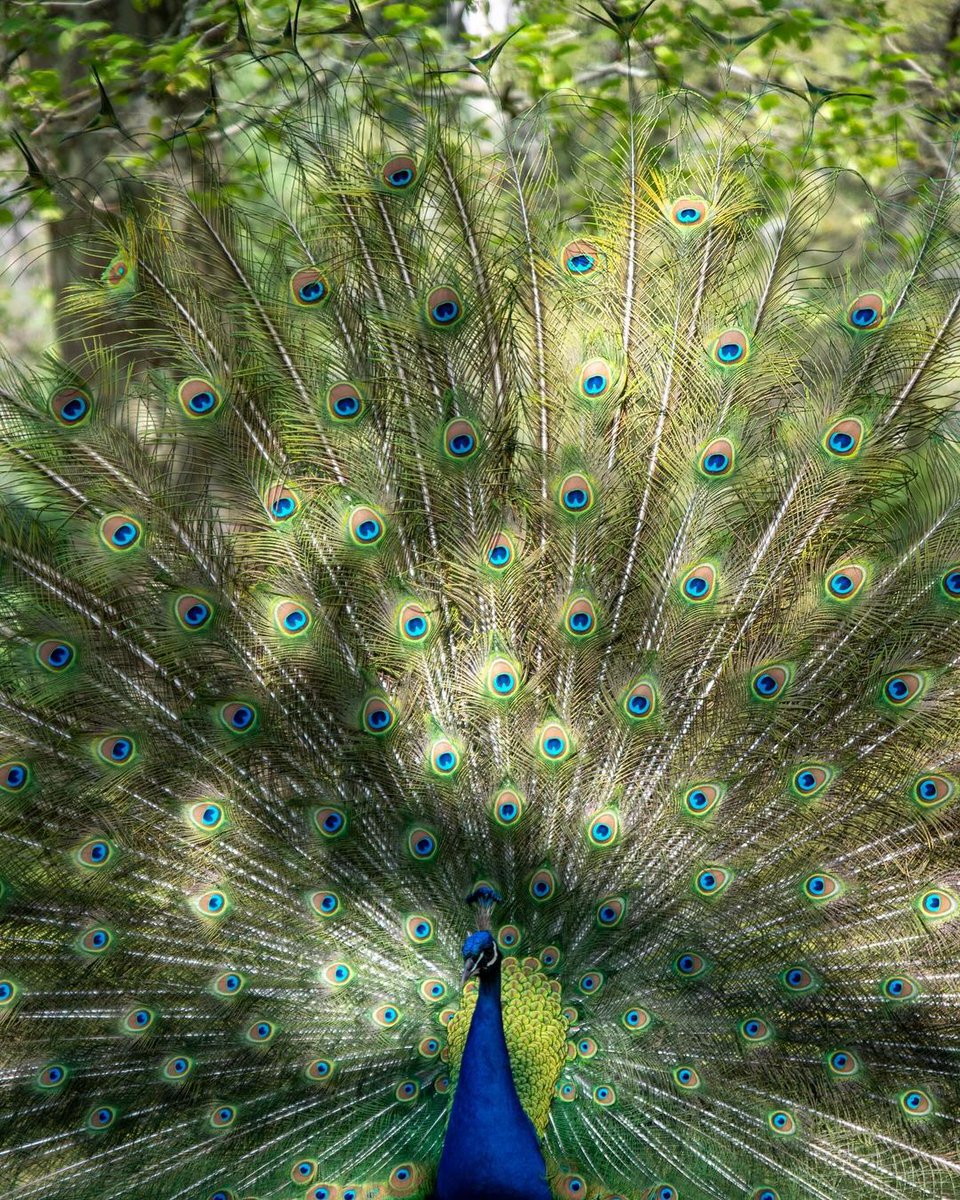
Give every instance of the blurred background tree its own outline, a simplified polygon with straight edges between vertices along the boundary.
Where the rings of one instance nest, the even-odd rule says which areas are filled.
[[[76,254],[74,237],[87,218],[45,187],[44,180],[64,179],[91,203],[103,203],[103,191],[121,163],[124,172],[196,155],[203,141],[227,146],[236,129],[218,117],[234,101],[270,109],[285,102],[283,85],[311,71],[324,75],[356,60],[366,81],[396,84],[398,47],[450,71],[446,83],[474,115],[499,110],[508,123],[558,89],[589,90],[598,122],[606,109],[625,105],[627,82],[641,96],[683,85],[696,90],[710,105],[753,99],[751,135],[773,166],[812,154],[818,163],[855,172],[871,187],[884,190],[906,170],[941,174],[960,113],[960,0],[822,0],[745,0],[741,3],[677,0],[587,0],[581,5],[555,0],[442,0],[306,3],[293,15],[283,3],[177,0],[6,0],[0,7],[0,196],[0,250],[8,267],[0,280],[0,343],[15,354],[57,339],[57,298],[70,279],[95,269]],[[551,104],[548,119],[559,159],[588,143],[592,132],[582,109]],[[456,71],[512,34],[488,75],[494,101],[477,71]],[[611,14],[639,17],[629,57],[613,31]],[[234,187],[250,185],[240,159]]]

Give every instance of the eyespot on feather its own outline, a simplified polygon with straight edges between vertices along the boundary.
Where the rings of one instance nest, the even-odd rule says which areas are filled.
[[[685,1064],[673,1069],[672,1074],[673,1079],[677,1086],[684,1090],[697,1090],[701,1085],[701,1079],[699,1073],[691,1066]]]
[[[414,914],[407,917],[404,922],[404,931],[409,941],[418,946],[431,943],[434,939],[434,923],[430,918],[421,914]]]
[[[851,1078],[860,1071],[860,1064],[856,1055],[847,1049],[838,1049],[830,1052],[826,1055],[827,1067],[833,1077],[840,1078]]]
[[[349,539],[355,545],[364,549],[374,547],[383,539],[386,529],[384,520],[378,512],[369,506],[362,505],[356,507],[349,512],[347,518],[347,531]]]
[[[802,884],[802,892],[806,899],[817,904],[824,903],[839,897],[844,890],[842,881],[832,875],[825,872],[816,872],[805,877]]]
[[[866,580],[867,573],[864,567],[854,563],[849,563],[828,574],[825,580],[825,592],[829,599],[844,603],[848,602],[856,597],[861,591]]]
[[[672,225],[681,230],[688,230],[700,228],[706,221],[709,211],[708,205],[702,196],[695,195],[680,196],[669,206],[668,215]]]
[[[584,475],[575,473],[567,476],[562,481],[558,490],[558,500],[563,510],[570,515],[577,516],[584,514],[592,508],[594,501],[593,491],[590,482]]]
[[[410,853],[415,860],[425,862],[431,861],[436,855],[438,848],[438,840],[436,834],[431,830],[423,826],[415,826],[407,836],[407,846]]]
[[[209,625],[214,613],[213,606],[204,598],[188,592],[177,597],[175,602],[174,609],[177,621],[186,632],[195,632]]]
[[[188,417],[195,419],[212,416],[222,405],[222,397],[217,388],[208,380],[200,378],[189,378],[181,381],[177,389],[177,397],[183,410]]]
[[[428,321],[435,329],[453,329],[463,320],[463,306],[458,294],[453,288],[445,286],[434,289],[428,296],[425,307],[426,314]]]
[[[327,407],[330,418],[339,423],[347,423],[355,421],[361,416],[364,410],[364,398],[359,388],[348,382],[343,382],[335,385],[329,389],[327,396]]]
[[[451,777],[456,774],[461,765],[461,755],[456,746],[449,739],[441,738],[433,742],[430,749],[429,760],[431,771],[436,775],[442,777]]]
[[[57,639],[47,639],[36,646],[35,655],[37,662],[48,671],[55,674],[64,672],[76,662],[76,649],[71,643]]]
[[[89,393],[81,388],[71,387],[66,387],[60,389],[50,397],[49,406],[53,415],[59,423],[67,427],[78,427],[88,420],[93,410],[93,400]]]
[[[99,530],[101,539],[108,549],[114,552],[126,552],[134,548],[141,539],[143,531],[139,522],[131,516],[121,513],[113,513],[104,518],[100,523]]]
[[[308,632],[312,624],[313,619],[311,611],[304,605],[298,601],[288,599],[280,602],[274,607],[273,616],[275,626],[284,637],[297,637]]]
[[[710,480],[725,478],[733,472],[735,465],[735,452],[733,444],[729,439],[720,437],[713,440],[704,447],[699,456],[697,464],[698,469],[703,476]]]
[[[721,367],[728,368],[739,366],[746,362],[750,354],[750,343],[746,333],[736,328],[732,328],[723,332],[713,340],[710,352],[711,359]]]
[[[409,189],[417,180],[417,166],[415,161],[412,157],[405,155],[397,155],[388,160],[384,165],[381,172],[381,177],[391,191],[401,191]]]
[[[721,800],[725,790],[724,785],[713,783],[702,783],[693,785],[683,793],[682,806],[685,813],[698,819],[706,817],[714,810]]]
[[[895,709],[909,706],[924,693],[926,681],[924,675],[919,672],[911,671],[904,671],[888,676],[885,680],[882,687],[881,696],[884,702]]]
[[[826,765],[812,763],[800,766],[791,774],[790,785],[791,791],[802,800],[809,801],[822,793],[832,781],[835,775],[834,770]]]
[[[556,879],[552,871],[548,868],[541,868],[531,877],[528,887],[529,894],[535,902],[542,903],[552,898],[556,890]]]
[[[547,762],[558,763],[569,757],[571,750],[570,738],[566,730],[559,723],[551,722],[542,728],[538,740],[538,748],[541,758]]]
[[[852,459],[858,454],[863,442],[864,434],[863,422],[854,417],[839,419],[829,427],[823,436],[822,443],[823,447],[831,457],[839,459]]]
[[[497,571],[501,571],[514,561],[516,553],[513,541],[507,533],[502,531],[492,537],[486,548],[485,559],[488,566]]]
[[[303,307],[317,307],[329,299],[330,291],[327,281],[321,272],[315,268],[309,267],[300,270],[293,274],[290,280],[290,291],[294,304]]]
[[[930,773],[921,776],[914,780],[910,791],[911,799],[923,810],[935,810],[954,798],[957,788],[957,782],[951,777],[942,774]]]
[[[584,399],[590,402],[595,402],[609,395],[614,385],[614,375],[610,364],[602,358],[596,358],[585,362],[581,368],[578,379],[578,393]]]
[[[920,995],[920,989],[916,981],[905,975],[897,974],[886,977],[881,981],[880,990],[882,996],[886,999],[896,1002],[913,1000]]]
[[[846,312],[846,323],[849,328],[858,332],[872,331],[878,328],[884,322],[886,306],[884,299],[880,294],[867,292],[856,297],[848,306]]]
[[[271,523],[280,526],[295,516],[300,507],[300,499],[294,490],[287,486],[280,484],[275,484],[264,493],[263,504]]]
[[[94,837],[83,843],[74,853],[75,859],[81,866],[95,870],[104,868],[111,863],[115,855],[115,848],[112,842],[102,837]]]
[[[776,1110],[768,1113],[767,1122],[770,1129],[775,1133],[779,1135],[789,1136],[797,1132],[797,1124],[795,1119],[792,1114],[784,1110]]]
[[[258,712],[254,705],[247,702],[238,700],[228,702],[221,707],[218,714],[221,724],[233,734],[238,735],[248,734],[256,729],[258,722]]]
[[[341,836],[347,832],[348,820],[346,812],[342,808],[335,806],[324,806],[314,811],[314,823],[321,836],[327,840],[332,840]]]
[[[472,458],[476,453],[479,447],[479,439],[474,425],[466,419],[458,418],[448,423],[444,430],[443,437],[443,446],[446,456],[455,461],[464,462]]]
[[[603,262],[599,251],[595,244],[587,240],[580,239],[566,243],[561,252],[561,263],[565,274],[581,280],[602,270]]]
[[[685,601],[692,604],[702,604],[713,598],[717,585],[717,572],[711,563],[702,563],[687,571],[680,583],[680,594]]]
[[[362,709],[361,718],[363,728],[366,732],[376,736],[384,735],[391,729],[396,719],[396,715],[393,707],[387,699],[379,694],[366,699]]]
[[[756,670],[751,677],[750,683],[751,693],[754,698],[763,702],[768,702],[782,697],[792,679],[792,668],[786,664],[772,664]]]
[[[642,678],[635,681],[626,692],[622,700],[623,709],[628,719],[632,722],[641,722],[653,716],[657,706],[657,691],[653,680]]]
[[[8,760],[0,764],[0,790],[10,793],[22,792],[30,786],[33,777],[31,767],[25,762],[18,760]]]
[[[593,604],[589,598],[581,596],[572,600],[567,607],[564,619],[564,627],[567,633],[578,640],[596,632],[597,626],[596,612]]]

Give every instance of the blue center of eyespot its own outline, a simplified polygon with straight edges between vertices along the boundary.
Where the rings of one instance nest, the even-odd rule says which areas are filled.
[[[336,897],[331,894],[323,896],[320,907],[324,912],[332,912],[337,906],[338,902]]]
[[[584,990],[592,990],[595,985],[595,980],[590,976],[584,978],[582,982],[582,986]]]
[[[887,991],[893,995],[900,995],[904,989],[904,984],[902,980],[894,979],[887,984]]]
[[[735,362],[743,355],[743,347],[736,342],[729,342],[719,346],[717,352],[718,357],[722,362],[727,363]]]
[[[939,791],[936,781],[931,778],[920,780],[917,790],[921,798],[925,800],[931,800],[936,799]]]
[[[359,400],[356,396],[351,395],[338,398],[334,405],[334,409],[339,416],[346,417],[354,415],[358,412],[360,405]]]
[[[606,378],[600,374],[596,374],[588,377],[584,382],[584,390],[587,395],[594,396],[600,395],[605,389],[607,385]]]
[[[193,626],[198,626],[204,623],[209,615],[209,609],[207,605],[198,602],[193,604],[187,611],[184,618],[187,624]]]
[[[538,880],[534,886],[534,893],[539,896],[545,896],[549,891],[549,884],[543,880]]]
[[[517,810],[516,805],[511,802],[506,802],[500,805],[500,815],[503,820],[510,821],[515,817]]]
[[[397,1171],[396,1176],[397,1180],[404,1181],[410,1177],[410,1173],[406,1168],[402,1168]]]
[[[325,296],[325,287],[321,280],[317,279],[304,284],[299,288],[298,293],[301,300],[306,303],[315,303]]]
[[[208,900],[208,909],[212,912],[220,911],[224,904],[224,897],[218,893],[213,893]]]
[[[853,312],[852,317],[853,323],[859,327],[867,326],[873,323],[877,317],[877,310],[871,307],[867,306],[858,308]]]
[[[610,923],[616,919],[617,915],[617,910],[611,906],[605,906],[601,909],[600,916],[601,921],[605,923]]]
[[[552,757],[559,756],[563,751],[564,747],[564,743],[562,739],[556,736],[551,736],[546,739],[544,748],[547,754]]]
[[[453,300],[446,300],[435,306],[432,312],[435,321],[442,324],[448,323],[454,320],[459,313],[459,307]]]
[[[759,1033],[760,1027],[756,1021],[749,1021],[744,1028],[748,1036],[755,1036]]]
[[[668,1187],[660,1188],[659,1196],[659,1200],[673,1200],[674,1192],[672,1188]]]
[[[828,444],[831,449],[839,453],[849,452],[854,445],[854,439],[852,435],[847,432],[841,431],[835,431],[829,438]]]
[[[446,772],[452,770],[456,762],[455,754],[451,751],[447,750],[438,755],[436,759],[436,764],[439,770]]]
[[[175,1073],[182,1074],[187,1068],[187,1063],[185,1059],[181,1058],[174,1061],[173,1066]]]
[[[256,1031],[259,1038],[266,1038],[271,1033],[271,1026],[266,1023],[259,1023]]]
[[[779,1113],[773,1117],[773,1123],[779,1128],[783,1127],[788,1123],[785,1114]]]
[[[369,714],[367,719],[370,727],[376,730],[381,730],[386,728],[389,724],[391,719],[388,710],[384,709],[373,709]]]
[[[307,613],[300,609],[295,609],[288,612],[283,619],[284,627],[291,632],[297,632],[303,629],[306,625],[308,621]]]
[[[846,594],[852,590],[853,586],[853,582],[847,574],[839,573],[831,579],[831,587],[833,591],[839,594]]]
[[[701,597],[706,594],[709,588],[709,583],[704,577],[694,576],[686,581],[685,588],[688,594],[694,597]]]
[[[63,1071],[58,1067],[51,1067],[48,1072],[48,1077],[49,1081],[55,1083],[60,1081],[63,1076]]]
[[[508,693],[513,689],[514,683],[513,676],[507,672],[499,672],[494,679],[494,686],[497,691],[501,693]]]
[[[697,810],[704,808],[708,802],[708,798],[704,792],[698,789],[690,793],[688,800],[690,807]]]
[[[677,219],[681,222],[687,224],[697,221],[700,216],[699,210],[692,207],[685,207],[677,212]]]
[[[960,571],[953,571],[948,574],[944,581],[944,585],[947,591],[952,595],[956,595],[960,596]]]
[[[488,554],[488,561],[495,566],[502,566],[506,564],[510,556],[509,548],[506,545],[500,544],[491,548]],[[960,574],[958,574],[958,581],[960,581]]]
[[[117,761],[122,761],[128,757],[132,751],[132,744],[127,738],[117,738],[114,742],[110,752],[111,758]]]
[[[773,695],[778,689],[779,685],[777,679],[770,674],[764,673],[757,678],[755,685],[757,691],[764,695]]]
[[[816,785],[816,778],[811,771],[803,771],[797,775],[797,785],[801,790],[806,791],[812,790]]]
[[[192,396],[188,402],[188,406],[194,413],[201,414],[209,412],[214,406],[216,402],[214,395],[208,391],[203,391]]]
[[[19,788],[25,781],[27,776],[25,768],[19,765],[15,765],[8,768],[6,779],[6,787],[14,789]]]
[[[107,941],[107,936],[105,932],[101,930],[97,930],[93,935],[91,940],[94,947],[99,948],[103,947]]]
[[[340,829],[343,823],[343,816],[338,812],[330,812],[325,817],[323,823],[323,828],[329,832],[335,832]]]
[[[798,969],[792,969],[787,975],[787,981],[790,986],[798,986],[804,981],[804,973]]]
[[[220,819],[221,811],[216,805],[209,805],[204,810],[201,816],[202,823],[209,826],[217,823]]]
[[[67,645],[61,644],[51,650],[48,656],[48,664],[57,668],[61,668],[67,665],[71,660],[73,656],[72,650]]]
[[[136,540],[137,534],[137,529],[131,522],[124,522],[115,530],[111,536],[112,542],[119,547],[124,547],[130,545]]]
[[[628,704],[629,710],[635,715],[642,715],[647,712],[650,706],[650,700],[645,694],[635,694],[630,697]]]
[[[902,679],[898,677],[889,681],[886,688],[889,698],[896,700],[903,700],[909,693],[909,688],[906,682]]]
[[[848,1060],[847,1056],[842,1053],[838,1053],[833,1056],[832,1062],[834,1067],[838,1069],[842,1069],[846,1067]]]
[[[240,985],[240,980],[238,976],[234,974],[231,974],[226,977],[225,983],[225,987],[230,991],[236,990]]]
[[[244,705],[237,708],[233,713],[230,719],[232,725],[238,729],[243,729],[248,727],[252,722],[254,718],[253,710],[247,706]]]
[[[431,988],[431,994],[435,996],[439,996],[443,994],[443,987],[438,984],[434,984]]]
[[[278,519],[285,519],[292,515],[296,507],[294,499],[289,496],[281,496],[274,500],[271,505],[271,510],[274,516]]]
[[[594,257],[586,253],[581,252],[570,257],[567,261],[568,270],[573,273],[580,274],[587,273],[593,268],[595,261]]]
[[[74,422],[80,419],[87,411],[87,404],[83,397],[76,395],[63,405],[60,411],[61,417],[68,422]]]
[[[920,1106],[922,1102],[922,1098],[918,1093],[914,1092],[907,1095],[906,1100],[907,1107],[916,1108]]]
[[[587,612],[581,611],[572,614],[570,618],[570,626],[577,632],[583,633],[588,631],[592,625],[593,621],[591,615]]]
[[[719,452],[714,452],[707,456],[704,462],[704,467],[708,473],[716,474],[725,471],[729,464],[729,458],[726,454]]]
[[[376,538],[380,532],[380,526],[379,522],[371,518],[367,518],[359,524],[356,532],[359,539],[362,541],[368,542]]]
[[[820,894],[825,890],[826,884],[824,878],[819,876],[813,876],[808,883],[808,890],[813,893]]]
[[[103,861],[107,857],[108,848],[105,842],[97,842],[90,848],[90,859],[97,862]]]
[[[430,932],[430,926],[424,922],[419,922],[414,930],[417,937],[422,938],[427,937]]]
[[[759,1200],[777,1200],[776,1194],[773,1192],[768,1190],[764,1190],[759,1196]]]
[[[463,456],[469,453],[474,447],[474,439],[471,435],[464,433],[460,433],[453,437],[450,442],[450,449],[452,453],[459,456]]]
[[[713,890],[716,886],[717,881],[715,875],[710,872],[705,872],[701,874],[699,882],[702,889],[708,891]]]
[[[396,1011],[392,1008],[388,1008],[384,1010],[383,1017],[385,1021],[390,1022],[394,1021],[396,1019],[397,1015]]]
[[[412,181],[413,175],[412,170],[408,168],[401,168],[389,174],[388,181],[393,187],[401,188],[406,186]]]
[[[596,840],[601,842],[609,840],[612,834],[612,830],[610,826],[603,822],[598,822],[593,829],[593,834]]]
[[[678,962],[678,967],[681,972],[689,972],[693,970],[694,966],[694,960],[692,956],[688,955],[683,955]]]
[[[433,849],[433,838],[423,837],[417,841],[415,848],[420,855],[428,855]]]
[[[105,1123],[109,1121],[110,1117],[110,1113],[108,1109],[100,1109],[95,1116],[99,1123]]]
[[[149,1019],[149,1014],[144,1010],[140,1010],[136,1012],[134,1019],[135,1024],[142,1027],[148,1023]]]
[[[348,971],[346,967],[342,966],[338,966],[335,971],[335,978],[339,981],[346,979],[348,975]]]
[[[574,488],[564,494],[564,504],[568,509],[577,510],[584,508],[586,506],[588,498],[585,490],[581,488]]]
[[[933,893],[924,898],[924,907],[927,911],[934,912],[939,911],[942,905],[942,898],[939,894]]]
[[[5,982],[0,982],[0,1001],[4,1001],[9,999],[13,993],[12,987],[9,983]]]
[[[228,1121],[232,1116],[232,1110],[228,1108],[224,1108],[219,1110],[218,1117],[223,1121]]]
[[[405,623],[405,631],[411,638],[420,638],[426,631],[426,619],[422,616],[418,615],[409,618]]]
[[[689,1082],[691,1078],[691,1073],[688,1069],[684,1069],[678,1072],[678,1076],[679,1080],[684,1083]]]

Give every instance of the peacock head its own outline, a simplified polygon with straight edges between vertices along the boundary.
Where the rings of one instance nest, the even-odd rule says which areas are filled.
[[[465,939],[462,950],[464,965],[462,984],[475,975],[481,978],[489,977],[497,969],[499,961],[499,951],[495,940],[490,930],[477,930]]]
[[[498,967],[500,957],[498,947],[491,931],[491,915],[495,904],[501,900],[500,895],[487,884],[480,884],[466,898],[466,902],[477,909],[478,930],[468,936],[464,942],[462,952],[464,961],[463,982],[476,975],[481,979],[488,978]]]

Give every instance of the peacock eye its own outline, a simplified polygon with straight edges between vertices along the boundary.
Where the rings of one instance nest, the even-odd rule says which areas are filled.
[[[429,322],[436,328],[445,329],[454,328],[463,318],[463,309],[460,299],[456,291],[448,286],[434,289],[429,295],[426,304],[426,311]]]
[[[566,631],[576,638],[580,638],[595,631],[596,625],[596,614],[594,606],[587,597],[579,597],[571,601],[567,608],[564,622]]]
[[[495,658],[488,665],[486,674],[487,678],[488,690],[493,697],[499,699],[507,699],[517,692],[519,672],[515,664],[504,658]]]
[[[584,240],[575,240],[563,247],[561,254],[561,261],[564,269],[568,274],[577,278],[583,278],[597,272],[601,265],[601,258],[598,248],[591,242]]]
[[[162,1069],[162,1074],[165,1079],[172,1080],[179,1080],[185,1078],[191,1071],[193,1067],[193,1060],[184,1055],[176,1055],[166,1061]]]
[[[521,939],[521,931],[519,927],[515,925],[506,925],[501,927],[497,935],[497,940],[502,949],[511,950],[515,948],[519,943]]]
[[[60,1064],[50,1064],[42,1069],[37,1076],[37,1085],[44,1089],[53,1089],[61,1086],[67,1081],[68,1075],[67,1068]]]
[[[225,893],[218,889],[211,889],[200,894],[194,901],[195,908],[203,916],[214,918],[219,918],[223,916],[229,911],[230,903]]]
[[[942,590],[945,596],[951,600],[960,600],[960,566],[953,566],[943,574],[940,581]]]
[[[619,838],[620,828],[619,815],[614,809],[608,809],[594,815],[590,819],[587,829],[587,837],[591,845],[600,848],[608,847],[614,844]]]
[[[760,669],[754,673],[751,679],[751,692],[756,699],[763,701],[768,701],[779,698],[783,694],[792,678],[792,669],[785,664],[774,664]]]
[[[741,1037],[746,1041],[752,1043],[758,1043],[769,1041],[773,1035],[773,1031],[768,1021],[761,1017],[749,1017],[739,1023],[738,1028]]]
[[[717,586],[717,574],[715,568],[709,563],[702,563],[689,570],[680,582],[680,591],[683,599],[694,604],[704,603],[713,597]]]
[[[827,1064],[831,1074],[840,1077],[849,1077],[857,1073],[859,1069],[859,1063],[855,1055],[847,1049],[841,1049],[830,1052],[827,1056]]]
[[[395,1091],[396,1098],[402,1102],[409,1102],[414,1100],[419,1096],[420,1088],[416,1080],[405,1080],[398,1085]]]
[[[17,983],[9,979],[0,979],[0,1009],[9,1008],[13,1005],[20,993],[20,989]]]
[[[621,896],[612,896],[601,901],[596,910],[596,921],[599,927],[606,929],[616,928],[622,921],[626,912],[626,899]]]
[[[652,681],[648,679],[639,679],[632,684],[623,697],[623,709],[628,719],[632,722],[639,722],[647,719],[652,716],[656,709],[657,695],[655,687]]]
[[[805,800],[810,799],[821,793],[832,779],[834,774],[832,769],[818,764],[811,764],[798,768],[793,774],[791,780],[791,789],[800,797]]]
[[[426,1002],[432,1004],[442,1000],[447,996],[447,987],[441,980],[434,978],[429,978],[422,981],[419,987],[419,994]]]
[[[493,537],[489,543],[486,552],[486,560],[489,565],[496,570],[502,570],[513,560],[515,553],[513,543],[507,533],[501,532]]]
[[[233,1106],[227,1105],[221,1105],[212,1110],[209,1116],[209,1123],[215,1128],[221,1129],[227,1128],[233,1124],[236,1118],[236,1110]]]
[[[400,191],[408,188],[415,182],[417,175],[417,167],[414,159],[408,156],[400,155],[390,159],[382,168],[382,178],[391,189]]]
[[[113,936],[108,929],[101,927],[93,927],[82,934],[79,941],[79,945],[82,950],[90,954],[101,954],[109,949],[113,941]]]
[[[522,800],[518,793],[510,789],[503,789],[494,799],[493,806],[494,818],[499,825],[505,828],[515,825],[520,819],[523,809]]]
[[[295,1184],[309,1184],[315,1179],[318,1169],[318,1165],[316,1161],[309,1159],[301,1159],[294,1163],[290,1170],[290,1177]]]
[[[956,791],[956,782],[948,777],[935,774],[921,776],[914,782],[911,793],[913,800],[924,809],[935,809],[953,798]]]
[[[254,705],[244,701],[231,701],[220,707],[219,718],[221,722],[232,734],[245,734],[254,730],[258,722],[258,712]]]
[[[348,823],[347,817],[344,811],[337,807],[328,806],[315,810],[314,823],[318,831],[323,838],[330,840],[341,836],[346,832]]]
[[[866,570],[863,566],[851,563],[846,565],[827,576],[825,583],[825,590],[830,599],[846,602],[856,597],[861,591],[866,579]]]
[[[812,991],[819,985],[809,970],[802,966],[796,965],[788,968],[780,973],[779,980],[788,991],[799,993]]]
[[[797,1128],[795,1120],[791,1114],[783,1110],[780,1110],[769,1113],[767,1119],[769,1127],[777,1134],[786,1135],[795,1133]]]
[[[674,968],[679,975],[686,978],[695,978],[705,973],[707,969],[707,961],[698,953],[691,951],[681,953],[675,958],[673,964]]]
[[[321,972],[321,981],[332,987],[342,987],[350,983],[354,976],[353,969],[345,962],[334,962],[323,968]]]
[[[338,894],[331,891],[314,891],[309,898],[309,903],[312,910],[316,915],[325,918],[333,916],[341,910],[342,903]]]
[[[750,353],[750,345],[746,334],[741,330],[733,328],[723,332],[714,340],[711,350],[711,356],[714,362],[723,367],[733,367],[745,362]]]
[[[417,914],[407,917],[404,923],[404,930],[408,939],[416,945],[424,945],[433,941],[434,935],[434,926],[432,921],[424,915]]]
[[[209,380],[194,378],[183,380],[178,386],[177,395],[182,408],[188,417],[197,418],[207,417],[215,413],[222,403],[222,398],[218,390]]]
[[[263,497],[263,505],[272,523],[281,524],[290,520],[298,511],[301,503],[297,494],[289,487],[277,484],[267,490]]]
[[[15,792],[23,790],[31,781],[31,771],[29,765],[20,761],[8,761],[0,764],[0,788],[8,792]]]
[[[297,601],[291,600],[284,600],[274,607],[274,622],[280,633],[287,637],[296,637],[307,632],[312,624],[312,614],[304,605]]]
[[[373,1022],[383,1028],[390,1028],[395,1026],[400,1020],[401,1014],[399,1009],[392,1003],[378,1005],[373,1011],[371,1015]]]
[[[461,763],[461,758],[458,750],[448,739],[439,739],[431,746],[429,761],[434,773],[441,776],[451,776],[457,772]]]
[[[76,653],[75,649],[70,643],[49,638],[38,645],[35,652],[36,658],[40,665],[53,673],[58,673],[63,671],[75,661]]]
[[[604,1085],[602,1084],[594,1088],[592,1096],[594,1102],[601,1106],[605,1107],[613,1105],[616,1101],[616,1096],[615,1089],[610,1085]]]
[[[770,1188],[762,1188],[752,1194],[750,1200],[780,1200],[779,1193]]]
[[[369,548],[378,544],[382,539],[385,533],[385,524],[382,516],[369,506],[359,506],[350,511],[347,520],[347,528],[350,539],[357,546],[363,548]]]
[[[552,871],[547,868],[542,868],[535,873],[530,881],[528,889],[533,900],[539,903],[547,901],[554,895],[556,888],[556,880]]]
[[[276,1033],[276,1028],[271,1022],[264,1020],[260,1020],[249,1026],[246,1032],[246,1039],[250,1042],[257,1044],[266,1044],[273,1040]]]
[[[192,632],[200,629],[208,624],[213,614],[213,609],[209,602],[201,597],[191,594],[185,594],[177,597],[175,604],[175,611],[178,622],[185,630]]]
[[[140,541],[142,534],[142,527],[136,519],[126,514],[115,513],[108,516],[100,522],[100,536],[105,545],[110,549],[116,551],[127,551],[131,549]]]
[[[951,919],[956,916],[960,905],[956,896],[950,891],[940,887],[927,890],[917,897],[914,902],[914,907],[923,922],[928,925],[936,924]]]
[[[604,982],[604,977],[602,973],[598,971],[589,971],[581,976],[577,982],[577,987],[584,995],[591,996],[596,995],[602,989]]]
[[[803,893],[807,899],[818,903],[828,901],[840,895],[843,889],[841,881],[832,875],[825,873],[814,873],[805,878],[802,885]]]
[[[688,195],[677,198],[670,206],[668,215],[672,224],[682,230],[694,229],[704,224],[708,211],[708,206],[703,197],[695,195]]]
[[[716,865],[704,868],[695,876],[693,884],[695,893],[699,896],[705,898],[711,898],[717,896],[727,887],[734,877],[734,873],[728,868]]]
[[[594,498],[592,487],[584,475],[574,474],[566,477],[561,483],[559,491],[559,497],[562,508],[569,514],[578,515],[587,511],[592,507]]]
[[[351,383],[344,382],[335,385],[329,389],[327,396],[327,411],[334,421],[341,423],[351,422],[355,420],[361,415],[364,405],[363,397],[360,389]]]
[[[68,387],[58,390],[50,399],[49,405],[54,417],[63,425],[70,427],[78,426],[88,419],[93,407],[93,403],[89,393],[79,388]]]
[[[454,460],[464,461],[470,458],[476,453],[478,446],[478,437],[475,429],[471,422],[464,419],[456,419],[449,423],[444,432],[443,441],[445,453]]]
[[[102,761],[112,766],[120,766],[132,761],[136,753],[136,745],[133,739],[125,735],[115,735],[101,739],[97,744],[96,750],[99,757]]]
[[[882,688],[882,697],[889,704],[895,708],[907,706],[917,699],[923,692],[925,685],[925,677],[918,672],[906,671],[888,677],[884,682]]]
[[[681,1088],[685,1090],[694,1090],[699,1088],[701,1082],[699,1074],[693,1067],[687,1066],[681,1066],[673,1070],[673,1077],[676,1084]]]
[[[563,727],[557,723],[550,723],[542,729],[538,740],[539,750],[544,759],[549,762],[560,762],[569,756],[570,748],[569,738]]]
[[[398,616],[398,624],[401,638],[406,642],[413,643],[423,641],[430,631],[430,619],[422,606],[412,602],[404,605],[401,609]]]
[[[305,1069],[305,1073],[308,1079],[316,1082],[329,1080],[333,1076],[335,1069],[334,1063],[329,1060],[323,1058],[312,1060]]]
[[[916,998],[920,993],[920,989],[914,980],[904,975],[895,975],[883,979],[881,983],[881,993],[885,998],[897,1001],[902,1001]]]
[[[611,388],[613,381],[613,373],[609,364],[604,359],[594,359],[585,363],[581,369],[578,381],[578,387],[581,396],[590,401],[596,400],[604,396]]]
[[[831,457],[842,459],[854,458],[861,448],[864,434],[864,425],[858,418],[850,417],[837,421],[829,427],[823,437],[822,444],[824,448]]]
[[[697,465],[700,472],[708,479],[715,479],[722,478],[730,474],[734,468],[735,454],[732,442],[726,438],[716,438],[705,446],[699,456]]]
[[[908,1116],[913,1117],[927,1116],[932,1112],[934,1107],[930,1096],[925,1092],[918,1089],[913,1089],[901,1093],[898,1099],[901,1110]]]
[[[858,331],[869,331],[877,328],[882,324],[885,314],[885,302],[883,297],[877,293],[865,293],[856,297],[848,306],[846,314],[846,322],[849,328]]]
[[[683,795],[683,808],[688,814],[698,818],[705,816],[715,809],[721,798],[723,790],[719,784],[703,783],[692,786]]]
[[[96,1107],[88,1114],[87,1121],[87,1127],[96,1130],[108,1128],[113,1123],[116,1118],[116,1110],[111,1107],[105,1105]]]
[[[650,1014],[644,1009],[637,1007],[633,1007],[626,1010],[621,1017],[621,1023],[629,1032],[639,1032],[645,1030],[649,1025],[651,1021]]]
[[[246,980],[239,972],[229,971],[218,976],[213,982],[212,988],[216,994],[230,996],[238,994],[243,990]]]
[[[438,847],[437,837],[434,832],[423,827],[416,827],[408,834],[407,843],[409,851],[416,860],[423,862],[429,861],[436,855]]]
[[[310,307],[319,305],[329,298],[330,288],[324,276],[314,267],[299,270],[291,277],[290,284],[291,295],[295,304],[305,307]]]
[[[225,824],[226,816],[224,808],[219,804],[213,801],[202,801],[192,806],[189,813],[191,821],[196,828],[206,833],[217,832]]]
[[[75,859],[82,866],[94,869],[100,869],[106,866],[112,861],[115,852],[113,844],[105,838],[93,838],[82,844],[75,852]]]

